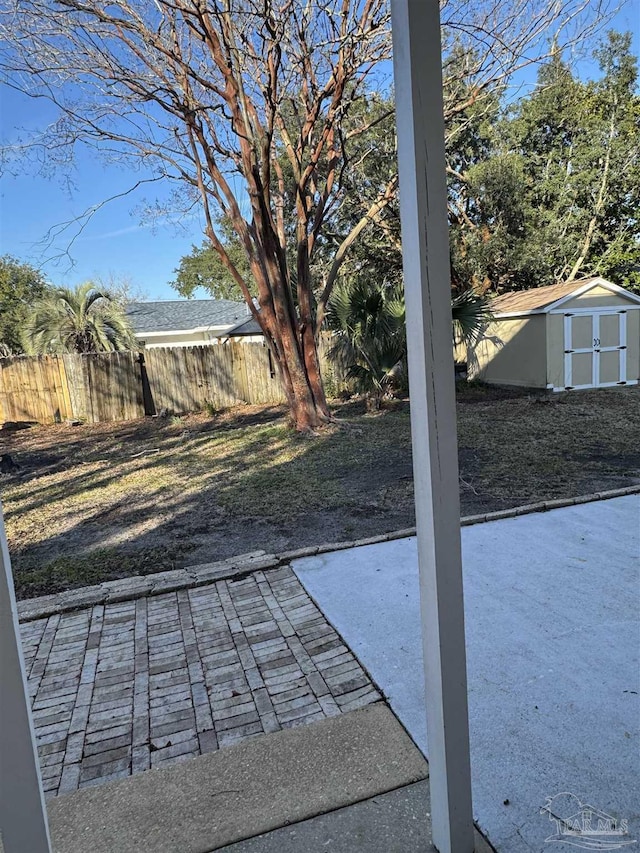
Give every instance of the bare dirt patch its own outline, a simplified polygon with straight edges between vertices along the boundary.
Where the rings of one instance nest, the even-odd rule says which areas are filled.
[[[244,407],[211,417],[202,414],[170,419],[148,419],[122,424],[43,427],[0,431],[0,453],[10,453],[20,467],[16,473],[0,477],[0,483],[18,595],[28,597],[109,579],[213,561],[259,548],[275,551],[378,534],[414,525],[409,404],[401,402],[378,414],[367,414],[359,403],[338,406],[347,425],[308,439],[289,430],[283,409],[275,407]],[[553,396],[462,385],[458,397],[461,504],[464,515],[640,483],[640,452],[637,430],[640,419],[639,389],[615,389]]]

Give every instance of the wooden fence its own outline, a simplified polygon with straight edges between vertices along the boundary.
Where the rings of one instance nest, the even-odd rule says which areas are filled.
[[[0,422],[28,422],[53,423],[73,419],[96,422],[129,420],[162,412],[181,413],[202,410],[208,403],[218,410],[242,402],[254,404],[283,403],[285,398],[268,349],[261,343],[229,342],[224,344],[178,348],[152,348],[141,353],[127,352],[78,355],[72,354],[31,357],[24,356],[0,359]]]
[[[242,402],[254,404],[283,403],[285,398],[267,347],[261,343],[230,342],[225,344],[184,348],[153,348],[144,352],[144,359],[152,405],[156,413],[163,409],[178,412],[198,411],[208,403],[218,410]]]

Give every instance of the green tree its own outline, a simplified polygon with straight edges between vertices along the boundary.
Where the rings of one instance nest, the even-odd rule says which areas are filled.
[[[193,245],[190,254],[183,256],[174,272],[177,277],[169,283],[181,296],[191,297],[198,288],[203,288],[215,299],[243,300],[244,295],[236,279],[227,266],[222,262],[220,254],[213,246],[210,240],[206,240],[199,246]],[[228,223],[218,225],[226,254],[247,283],[248,290],[255,296],[255,287],[246,253],[237,235]]]
[[[470,287],[479,292],[528,288],[600,273],[629,288],[640,285],[640,103],[636,90],[637,66],[629,36],[610,32],[595,52],[600,64],[601,77],[595,81],[577,80],[557,47],[539,70],[536,87],[528,97],[508,106],[501,117],[497,89],[491,115],[477,115],[475,103],[462,122],[462,131],[454,134],[463,145],[454,144],[449,151],[449,176],[452,266],[454,281],[461,290]]]
[[[30,354],[111,352],[109,351],[135,349],[135,338],[129,322],[121,306],[108,295],[97,290],[92,282],[87,282],[74,289],[62,287],[50,288],[33,306],[26,320],[23,335],[25,350]]]
[[[603,275],[640,292],[640,96],[638,92],[638,60],[631,52],[631,35],[611,31],[596,54],[603,76],[593,87],[603,153],[598,162],[600,178],[596,193],[591,196],[590,216],[572,275],[582,274],[584,270]]]
[[[11,354],[23,352],[21,333],[29,308],[45,291],[46,283],[41,273],[31,265],[19,261],[9,255],[5,255],[0,260],[0,354]]]
[[[533,240],[527,230],[529,209],[526,204],[525,179],[522,158],[518,153],[498,153],[469,167],[464,176],[464,193],[466,210],[463,217],[455,214],[451,218],[451,253],[453,277],[459,291],[470,289],[480,293],[538,286],[547,275],[546,266],[552,259],[539,251],[540,245],[534,233]]]
[[[596,53],[602,74],[598,81],[577,81],[558,51],[540,71],[537,86],[531,97],[523,100],[501,128],[505,145],[494,162],[493,167],[511,157],[519,177],[500,197],[503,207],[509,204],[507,196],[516,197],[515,207],[521,210],[523,222],[507,230],[520,256],[519,264],[513,264],[513,286],[527,287],[537,275],[536,285],[593,274],[606,274],[623,286],[638,286],[640,279],[640,99],[636,93],[637,61],[630,51],[631,36],[610,32]],[[482,167],[469,177],[472,184],[487,166]]]

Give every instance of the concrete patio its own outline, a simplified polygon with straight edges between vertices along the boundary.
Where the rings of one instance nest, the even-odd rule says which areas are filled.
[[[640,839],[640,495],[631,495],[476,525],[462,529],[474,814],[480,828],[500,853],[550,850],[546,838],[553,834],[548,814],[539,814],[548,799],[564,791],[628,824],[628,836],[612,839],[611,844]],[[427,742],[415,539],[410,538],[294,561],[294,568],[302,583],[366,668],[422,751],[427,755]]]

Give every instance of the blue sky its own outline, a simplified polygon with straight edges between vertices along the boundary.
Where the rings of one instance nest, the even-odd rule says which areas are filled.
[[[68,249],[70,257],[64,253],[78,228],[73,226],[48,245],[47,232],[61,223],[74,220],[86,210],[119,193],[125,193],[143,175],[102,163],[88,152],[79,152],[71,174],[72,185],[60,175],[42,176],[27,167],[17,175],[3,174],[0,194],[0,254],[7,253],[42,268],[48,279],[57,284],[73,284],[92,278],[128,280],[134,289],[142,291],[148,298],[174,298],[178,295],[168,284],[182,256],[203,239],[201,223],[195,217],[185,222],[164,223],[153,227],[141,223],[139,209],[145,200],[153,201],[163,189],[156,184],[145,185],[133,193],[109,202],[98,210]],[[31,99],[4,87],[0,91],[3,142],[15,139],[19,130],[29,133],[45,126],[54,116],[52,109],[45,101]]]
[[[169,284],[181,257],[202,241],[202,223],[196,215],[187,221],[164,222],[154,227],[141,223],[139,210],[144,201],[152,201],[163,191],[155,183],[100,207],[69,248],[69,243],[77,228],[65,232],[47,246],[47,232],[64,222],[73,220],[87,209],[118,193],[123,193],[143,175],[112,166],[108,166],[86,153],[79,155],[74,165],[71,186],[58,175],[45,178],[26,167],[17,174],[3,174],[0,192],[0,254],[10,254],[41,268],[52,283],[72,285],[90,279],[128,281],[135,292],[152,299],[169,299],[178,297]],[[36,132],[56,116],[45,102],[31,99],[0,86],[0,133],[3,144],[15,140],[19,131]],[[618,30],[631,30],[634,34],[634,50],[637,56],[640,49],[640,5],[637,0],[630,0],[617,15],[612,25]],[[594,75],[593,65],[586,60],[580,67],[583,74]]]

